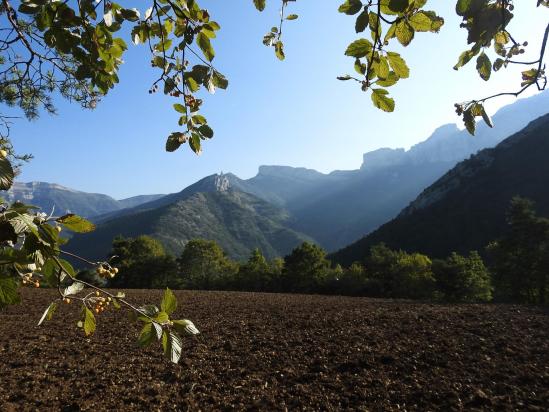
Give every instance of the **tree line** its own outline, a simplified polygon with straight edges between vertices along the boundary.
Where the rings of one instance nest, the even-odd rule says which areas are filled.
[[[97,279],[92,271],[80,273],[83,277],[110,287],[139,288],[161,288],[296,293],[312,293],[412,299],[453,302],[481,302],[498,301],[543,304],[547,302],[549,289],[549,219],[536,216],[531,200],[514,198],[509,209],[507,230],[501,238],[488,245],[483,257],[475,250],[464,256],[453,253],[445,259],[432,259],[423,254],[390,249],[382,243],[365,252],[363,259],[345,268],[331,262],[324,250],[315,244],[304,242],[283,258],[267,260],[259,249],[253,250],[246,262],[237,262],[229,258],[214,240],[196,239],[188,242],[178,257],[167,254],[159,241],[147,236],[114,239],[109,261],[119,269],[119,275],[112,279]]]

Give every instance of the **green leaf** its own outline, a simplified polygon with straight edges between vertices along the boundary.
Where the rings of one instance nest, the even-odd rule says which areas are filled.
[[[490,79],[492,67],[492,64],[488,56],[483,52],[478,56],[477,61],[476,68],[480,76],[483,80],[487,81]]]
[[[76,281],[75,281],[63,291],[63,295],[64,297],[77,294],[78,293],[84,289],[84,284],[80,282]]]
[[[214,59],[215,55],[214,49],[211,45],[210,39],[204,34],[202,32],[197,35],[196,41],[199,47],[208,61],[212,61]]]
[[[419,11],[413,15],[409,18],[409,22],[412,27],[415,31],[422,32],[426,32],[431,31],[432,21],[428,14],[422,11]]]
[[[152,317],[156,316],[159,312],[159,308],[154,305],[148,304],[149,305],[145,305],[139,308],[142,313],[148,316]],[[150,322],[150,320],[147,320],[147,322]]]
[[[161,310],[167,313],[168,315],[172,313],[176,310],[177,306],[177,301],[175,296],[172,291],[168,288],[165,291],[161,304]]]
[[[390,14],[396,14],[404,12],[408,7],[409,5],[409,0],[379,0],[382,4],[382,8],[383,12]]]
[[[45,311],[40,319],[38,323],[38,327],[39,326],[45,321],[43,320],[48,320],[48,321],[52,319],[54,313],[57,308],[57,304],[54,302],[52,302]]]
[[[199,133],[203,136],[203,137],[208,139],[213,138],[214,134],[214,131],[207,125],[203,125],[198,128]]]
[[[338,9],[339,13],[344,13],[348,15],[353,15],[359,12],[363,6],[361,1],[359,0],[346,0]]]
[[[9,190],[13,184],[14,177],[14,173],[13,169],[9,160],[5,158],[0,158],[0,190]]]
[[[207,123],[207,121],[205,117],[199,114],[195,114],[197,115],[193,115],[191,119],[194,125],[202,125]]]
[[[183,320],[177,320],[173,321],[173,326],[178,333],[183,334],[191,335],[196,335],[200,333],[199,331],[193,323],[192,321],[185,319]]]
[[[96,328],[96,322],[95,317],[92,311],[88,308],[84,306],[83,308],[84,314],[84,332],[86,336],[93,334]]]
[[[399,78],[400,77],[396,75],[394,71],[390,71],[389,74],[386,79],[380,79],[375,83],[379,86],[384,87],[388,87],[392,86],[398,82]]]
[[[372,43],[366,39],[359,39],[352,42],[347,48],[345,52],[345,55],[354,57],[359,58],[367,56],[371,51],[373,47]]]
[[[185,143],[187,138],[185,134],[180,132],[175,132],[170,134],[166,142],[166,144],[165,148],[167,152],[173,152],[177,150],[181,145]]]
[[[482,104],[478,104],[480,105],[480,112],[481,116],[487,125],[491,128],[493,128],[494,125],[492,120],[488,114],[487,114],[483,105]]]
[[[474,116],[471,110],[472,109],[469,109],[463,112],[463,121],[465,126],[467,130],[471,135],[475,135],[476,124]]]
[[[258,11],[263,11],[265,8],[266,4],[266,0],[253,0],[255,6]]]
[[[395,34],[400,43],[404,46],[408,46],[414,38],[414,30],[410,24],[405,20],[401,20],[396,24]]]
[[[182,341],[180,337],[176,334],[174,332],[170,332],[169,337],[170,344],[169,347],[169,358],[173,363],[177,364],[179,361],[181,356],[182,350]]]
[[[462,53],[461,54],[456,64],[453,68],[454,70],[458,70],[461,66],[462,67],[470,61],[474,56],[478,54],[479,50],[473,47],[471,50],[467,50]]]
[[[350,80],[353,78],[349,75],[346,75],[342,76],[338,76],[337,79],[341,81],[345,81]]]
[[[184,105],[176,103],[176,104],[173,105],[174,108],[177,112],[185,114],[186,113],[186,109]]]
[[[387,52],[387,59],[390,64],[392,69],[399,78],[409,78],[409,69],[406,63],[402,57],[398,53],[392,52]]]
[[[493,66],[493,70],[496,71],[500,70],[503,66],[505,62],[503,59],[499,58],[498,58],[494,61]]]
[[[277,41],[277,42],[275,45],[275,53],[278,59],[282,61],[283,60],[285,59],[285,53],[284,55],[283,45],[282,41]]]
[[[192,150],[198,155],[202,153],[201,146],[200,137],[195,133],[193,133],[189,141],[189,144]]]
[[[229,83],[227,79],[220,73],[216,71],[214,71],[212,75],[212,79],[213,83],[216,87],[224,90],[227,89]]]
[[[4,307],[8,305],[15,304],[20,302],[20,297],[18,291],[19,284],[14,278],[10,277],[2,277],[0,274],[0,308]]]
[[[291,14],[287,16],[286,19],[287,20],[294,20],[298,19],[298,15],[296,14]]]
[[[389,75],[390,70],[389,69],[389,65],[386,58],[383,56],[379,56],[379,60],[374,66],[378,77],[383,80],[387,78]]]
[[[63,259],[59,258],[57,259],[61,265],[63,269],[63,274],[62,272],[61,279],[63,280],[65,276],[65,272],[66,273],[73,277],[77,274],[76,273],[72,265],[67,261]]]
[[[472,0],[458,0],[456,6],[456,12],[459,16],[463,16],[467,13],[471,6]]]
[[[138,345],[143,348],[149,346],[155,339],[157,337],[156,332],[153,328],[152,324],[150,323],[146,323],[148,324],[145,324],[140,333],[138,340]]]
[[[368,27],[369,21],[369,14],[367,9],[366,9],[357,17],[355,25],[355,29],[356,33],[358,33],[362,32]]]
[[[372,93],[371,98],[374,105],[378,108],[386,112],[393,112],[395,107],[395,103],[393,99],[387,96],[389,91],[382,89],[372,89]]]
[[[56,223],[57,222],[61,224],[68,229],[74,232],[79,233],[87,233],[95,230],[95,225],[83,218],[77,215],[73,214],[68,214],[63,216],[56,219]]]

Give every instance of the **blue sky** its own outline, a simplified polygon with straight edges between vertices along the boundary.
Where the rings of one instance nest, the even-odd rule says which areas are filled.
[[[145,47],[131,45],[120,73],[121,82],[93,112],[57,99],[58,116],[44,115],[34,122],[18,121],[11,131],[17,152],[34,154],[32,162],[25,166],[19,180],[54,182],[83,191],[105,193],[119,199],[139,194],[176,192],[203,177],[218,172],[232,172],[243,178],[255,176],[259,165],[272,164],[309,167],[324,172],[340,169],[356,169],[361,165],[362,153],[382,147],[408,147],[427,138],[439,124],[459,122],[453,110],[453,103],[502,91],[513,91],[519,87],[521,67],[499,72],[487,83],[479,78],[472,64],[457,72],[451,69],[466,46],[466,31],[459,28],[459,21],[454,12],[454,2],[428,2],[447,22],[439,34],[419,33],[408,49],[392,44],[392,49],[401,53],[411,67],[411,77],[390,89],[398,107],[389,115],[373,108],[369,95],[361,92],[355,83],[337,81],[336,76],[352,72],[353,60],[343,55],[346,45],[356,38],[353,18],[337,13],[338,2],[302,0],[289,6],[290,12],[299,14],[299,20],[285,24],[286,61],[279,62],[272,51],[261,44],[262,35],[277,21],[279,2],[271,0],[262,15],[255,10],[251,0],[204,1],[200,4],[208,7],[212,16],[223,26],[214,44],[216,51],[215,66],[230,79],[230,89],[206,97],[203,111],[215,131],[215,138],[204,144],[202,156],[195,156],[186,146],[174,153],[165,153],[164,146],[166,136],[177,129],[177,115],[171,107],[174,101],[159,94],[149,95],[148,90],[155,74],[149,67],[149,56]],[[516,1],[515,6],[516,17],[511,27],[516,39],[530,41],[524,59],[536,60],[543,30],[549,15],[547,8],[534,8],[535,2]],[[503,98],[488,104],[490,113],[514,99]],[[148,5],[144,0],[141,5],[132,3],[143,12]]]

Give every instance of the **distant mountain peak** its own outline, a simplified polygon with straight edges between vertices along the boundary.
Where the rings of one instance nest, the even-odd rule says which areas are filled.
[[[363,163],[361,167],[362,170],[369,170],[378,169],[391,166],[405,162],[406,157],[406,153],[404,149],[379,148],[379,149],[363,154]]]
[[[214,183],[215,191],[219,192],[223,192],[227,191],[231,187],[230,180],[228,175],[223,175],[223,173],[218,174],[220,175],[215,175],[214,178]]]
[[[302,167],[281,166],[273,165],[261,165],[258,170],[258,176],[282,177],[291,178],[312,179],[317,178],[320,176],[325,176],[325,175],[315,170]]]

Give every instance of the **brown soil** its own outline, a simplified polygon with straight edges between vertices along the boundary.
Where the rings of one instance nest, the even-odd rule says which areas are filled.
[[[55,293],[45,290],[25,290],[24,305],[11,307],[0,313],[0,411],[43,410],[268,410],[445,410],[549,410],[549,315],[540,309],[521,306],[495,305],[437,305],[359,298],[212,292],[176,292],[179,304],[176,314],[193,320],[203,334],[184,340],[184,355],[180,365],[172,365],[163,358],[159,345],[141,351],[135,342],[140,327],[121,312],[108,311],[98,317],[98,331],[89,339],[75,325],[80,312],[75,305],[63,305],[53,320],[40,327],[35,324]],[[135,302],[159,302],[161,291],[127,291],[128,298]]]

